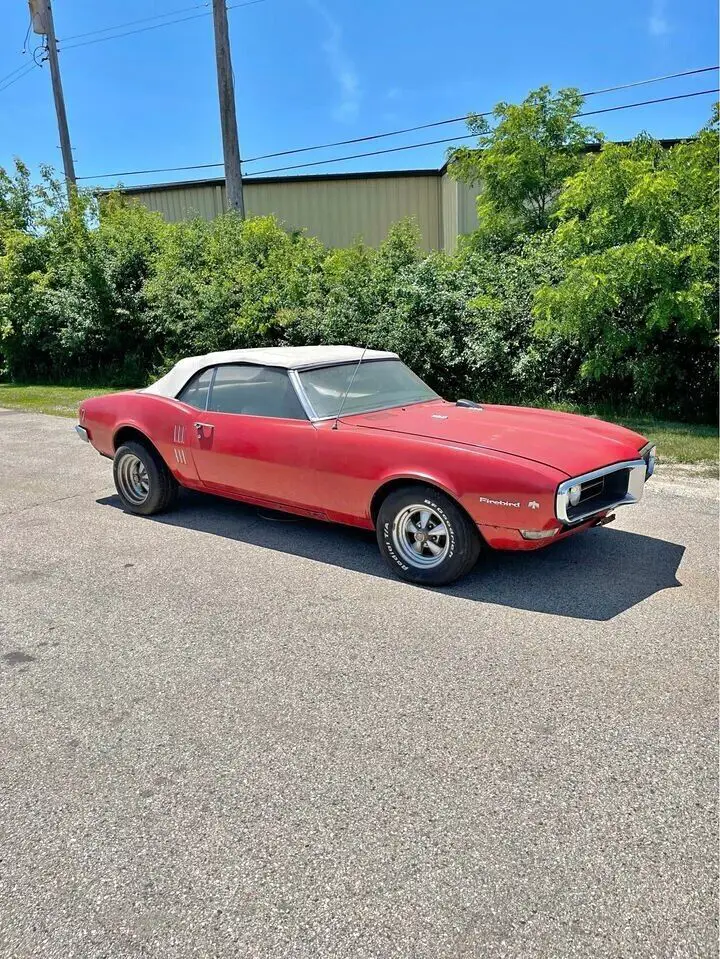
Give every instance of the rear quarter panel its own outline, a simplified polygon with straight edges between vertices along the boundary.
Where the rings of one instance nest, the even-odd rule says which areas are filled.
[[[80,408],[80,422],[88,430],[92,445],[103,455],[113,457],[115,450],[115,436],[122,427],[132,427],[146,436],[155,446],[175,477],[185,485],[197,484],[197,476],[190,451],[192,421],[193,417],[190,408],[174,399],[148,393],[129,391],[97,397],[83,402]]]

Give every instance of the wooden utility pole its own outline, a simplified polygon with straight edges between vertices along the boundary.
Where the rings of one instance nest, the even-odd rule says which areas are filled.
[[[69,199],[76,188],[76,180],[73,157],[68,128],[66,111],[60,73],[52,9],[50,0],[28,0],[34,33],[46,36],[48,58],[50,69],[64,171]]]
[[[232,67],[229,40],[227,11],[225,0],[213,0],[213,13],[217,74],[225,175],[227,206],[228,210],[236,210],[244,220],[245,215],[240,154],[237,125]]]

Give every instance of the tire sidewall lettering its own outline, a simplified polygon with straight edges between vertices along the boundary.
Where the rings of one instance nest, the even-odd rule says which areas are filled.
[[[453,558],[456,548],[456,538],[454,526],[447,514],[442,507],[432,500],[425,498],[424,504],[431,507],[443,520],[448,530],[450,543],[448,554],[444,562],[446,562]]]
[[[392,559],[403,571],[407,571],[409,567],[398,557],[392,545],[390,528],[392,524],[386,522],[383,527],[383,534],[384,544],[388,553]]]

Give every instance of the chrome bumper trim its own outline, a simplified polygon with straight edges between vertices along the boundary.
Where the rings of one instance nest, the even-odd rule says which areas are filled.
[[[615,464],[569,479],[558,486],[556,497],[556,516],[560,521],[569,525],[575,525],[584,521],[596,514],[624,505],[629,505],[639,502],[642,498],[645,482],[647,465],[644,459],[639,459]],[[596,506],[581,514],[576,515],[569,519],[567,512],[569,501],[568,494],[571,487],[623,470],[629,470],[627,493],[620,499],[614,502],[603,504],[600,508]]]
[[[75,430],[78,435],[84,442],[89,443],[90,441],[89,435],[86,429],[80,425],[76,425]]]
[[[639,451],[640,455],[646,463],[646,480],[650,478],[654,474],[656,453],[656,444],[650,441]],[[653,453],[652,467],[650,460],[650,454]]]

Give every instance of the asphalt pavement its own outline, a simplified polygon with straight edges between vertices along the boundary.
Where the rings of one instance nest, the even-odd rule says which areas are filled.
[[[140,518],[124,514],[114,493],[110,464],[76,438],[69,419],[0,411],[0,955],[5,959],[223,958],[437,957],[709,957],[717,955],[717,638],[718,510],[713,480],[653,481],[641,505],[619,511],[617,522],[529,555],[489,554],[466,581],[436,592],[402,583],[385,570],[371,534],[305,521],[278,522],[244,506],[191,493],[166,517]]]

